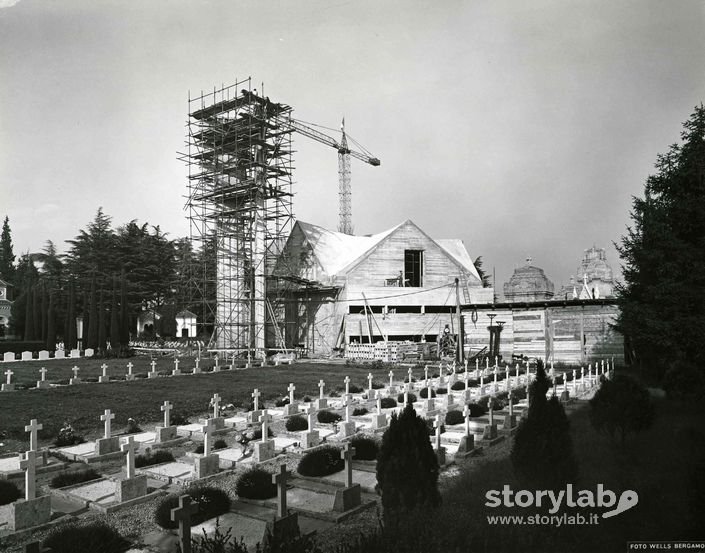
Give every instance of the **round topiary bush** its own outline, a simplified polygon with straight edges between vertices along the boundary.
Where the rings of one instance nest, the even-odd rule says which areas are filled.
[[[13,502],[18,499],[22,496],[21,492],[15,484],[11,482],[6,480],[0,479],[0,505],[5,505]]]
[[[277,490],[276,485],[272,483],[272,474],[261,468],[257,467],[253,467],[242,474],[238,479],[236,485],[236,492],[238,496],[250,499],[268,499],[277,495]]]
[[[361,416],[366,414],[369,412],[367,408],[363,407],[358,407],[353,410],[352,416]]]
[[[131,543],[121,536],[115,528],[103,521],[94,521],[89,523],[71,522],[52,529],[42,545],[50,549],[54,553],[122,553],[131,548]]]
[[[384,388],[385,385],[384,384],[379,382],[373,381],[372,384],[372,389],[380,389]]]
[[[408,395],[408,399],[409,403],[415,403],[417,400],[416,394],[410,393]],[[403,404],[404,402],[404,393],[402,393],[398,395],[397,400],[398,403]]]
[[[359,460],[375,460],[379,449],[379,443],[374,437],[363,435],[356,435],[350,440],[351,447],[355,448],[355,453],[352,459]]]
[[[361,393],[364,391],[362,387],[354,384],[350,384],[349,387],[349,392],[352,393]]]
[[[390,397],[386,397],[381,399],[381,407],[384,409],[393,408],[397,406],[397,402],[394,398]]]
[[[252,431],[252,440],[261,440],[262,436],[262,431],[261,427]],[[270,437],[274,437],[274,434],[271,427],[269,425],[267,428],[267,432],[268,438]]]
[[[183,414],[179,412],[172,412],[170,415],[170,425],[175,426],[180,426],[189,424],[189,419]]]
[[[90,467],[89,469],[80,470],[68,472],[63,472],[53,477],[50,482],[50,488],[60,488],[101,478],[101,475]]]
[[[320,410],[317,414],[317,418],[318,422],[325,424],[334,423],[338,422],[343,419],[340,415],[329,410]]]
[[[175,459],[171,451],[159,449],[152,452],[149,449],[145,454],[137,455],[135,459],[135,467],[138,468],[169,462],[173,462]]]
[[[484,406],[477,403],[468,403],[468,407],[470,411],[470,417],[474,418],[475,417],[479,417],[484,415],[488,411]]]
[[[455,425],[460,424],[464,422],[464,417],[461,411],[457,410],[452,410],[447,412],[445,419],[445,425]]]
[[[224,449],[228,447],[226,441],[223,439],[216,439],[213,445],[213,450],[217,450]],[[205,449],[204,444],[200,443],[202,444],[198,444],[194,450],[194,453],[203,454]]]
[[[285,425],[287,431],[303,431],[308,429],[308,422],[306,418],[300,415],[295,415],[290,417],[286,421]]]
[[[155,510],[155,522],[161,527],[167,529],[173,529],[178,527],[178,522],[171,522],[171,509],[178,508],[179,498],[181,495],[188,494],[197,505],[199,509],[191,518],[191,526],[199,524],[204,521],[221,515],[230,509],[230,500],[226,492],[220,489],[207,486],[195,485],[187,488],[182,492],[175,494],[168,495],[159,502]]]
[[[452,384],[451,389],[451,390],[456,391],[460,391],[465,390],[465,382],[463,381],[457,381]]]
[[[297,472],[304,476],[325,476],[343,470],[344,466],[344,462],[340,455],[340,449],[332,445],[327,445],[307,453],[301,459],[297,468]]]
[[[286,398],[282,398],[275,401],[275,407],[283,407],[289,404],[289,402],[290,402],[288,397],[284,397]]]
[[[423,399],[428,399],[429,389],[430,388],[424,388],[420,390],[420,397]],[[436,395],[436,394],[435,390],[431,389],[430,390],[431,395],[430,397],[435,399]]]
[[[439,387],[436,391],[437,394],[439,395],[443,395],[448,393],[448,391],[446,387]]]

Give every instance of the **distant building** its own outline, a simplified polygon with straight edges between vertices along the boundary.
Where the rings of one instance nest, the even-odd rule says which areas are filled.
[[[197,336],[197,316],[193,312],[186,310],[182,310],[176,314],[176,333],[177,337],[194,338]]]
[[[545,275],[544,270],[531,264],[532,259],[528,257],[525,265],[516,269],[509,281],[504,284],[503,289],[506,302],[529,302],[550,300],[554,295],[554,284]]]
[[[13,302],[8,299],[8,289],[10,284],[0,279],[0,338],[5,337],[8,333],[9,324],[11,315],[11,307]]]
[[[614,298],[616,282],[611,268],[606,259],[605,249],[593,247],[585,250],[581,263],[576,271],[577,278],[571,275],[569,285],[562,288],[557,296],[561,299],[589,299]]]

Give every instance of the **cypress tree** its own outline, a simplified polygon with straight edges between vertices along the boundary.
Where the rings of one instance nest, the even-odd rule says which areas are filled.
[[[411,404],[407,404],[400,415],[393,414],[387,431],[385,432],[377,463],[377,478],[382,497],[383,513],[385,525],[390,529],[396,528],[407,519],[413,519],[420,511],[432,509],[438,506],[441,500],[438,488],[439,465],[428,436],[428,430],[425,420],[417,415]]]
[[[35,339],[34,328],[34,311],[33,307],[34,301],[34,290],[31,285],[27,287],[26,296],[25,328],[24,337],[25,341],[31,341]]]
[[[41,305],[41,286],[38,282],[34,287],[33,293],[32,304],[34,328],[34,340],[42,340],[42,331],[41,324],[42,326]]]
[[[119,319],[117,295],[118,293],[118,281],[117,276],[114,276],[113,281],[112,299],[111,306],[110,336],[111,349],[119,350],[120,338],[120,323]]]
[[[120,306],[121,310],[120,323],[120,342],[121,348],[127,348],[129,345],[130,332],[129,331],[129,311],[127,295],[127,280],[124,267],[121,274],[121,291]]]
[[[99,297],[98,312],[98,349],[103,352],[106,350],[106,340],[107,342],[106,331],[105,311],[104,302],[104,291],[102,287],[101,288]]]
[[[75,284],[73,280],[69,284],[69,291],[67,309],[66,328],[65,345],[65,349],[70,350],[77,348],[76,325]]]
[[[46,343],[47,339],[47,321],[48,299],[46,283],[42,283],[41,290],[41,337],[42,341]]]
[[[99,322],[98,320],[97,305],[96,282],[95,274],[92,275],[91,286],[88,307],[88,316],[89,320],[88,325],[88,331],[86,339],[86,347],[96,349],[98,348],[98,326]]]
[[[54,310],[54,294],[52,291],[49,295],[49,299],[47,315],[47,324],[46,347],[48,351],[56,351],[56,346],[57,333],[56,326],[56,318]]]

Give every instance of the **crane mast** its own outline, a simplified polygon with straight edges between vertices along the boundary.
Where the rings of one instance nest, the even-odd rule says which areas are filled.
[[[344,118],[341,127],[342,137],[338,152],[339,195],[339,218],[338,231],[345,234],[353,235],[351,196],[350,151],[347,144],[347,138],[345,133]]]

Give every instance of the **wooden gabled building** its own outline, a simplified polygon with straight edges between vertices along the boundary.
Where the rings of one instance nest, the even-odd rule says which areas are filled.
[[[483,288],[480,276],[463,242],[458,239],[439,240],[431,238],[412,221],[408,220],[381,233],[367,236],[352,236],[300,221],[296,223],[270,276],[269,295],[279,297],[277,323],[287,347],[300,347],[313,356],[324,356],[351,343],[365,343],[390,340],[435,341],[446,325],[454,326],[451,315],[455,309],[457,299],[462,303],[492,303],[493,289]],[[276,339],[270,331],[269,344]],[[458,280],[457,298],[455,279]]]

